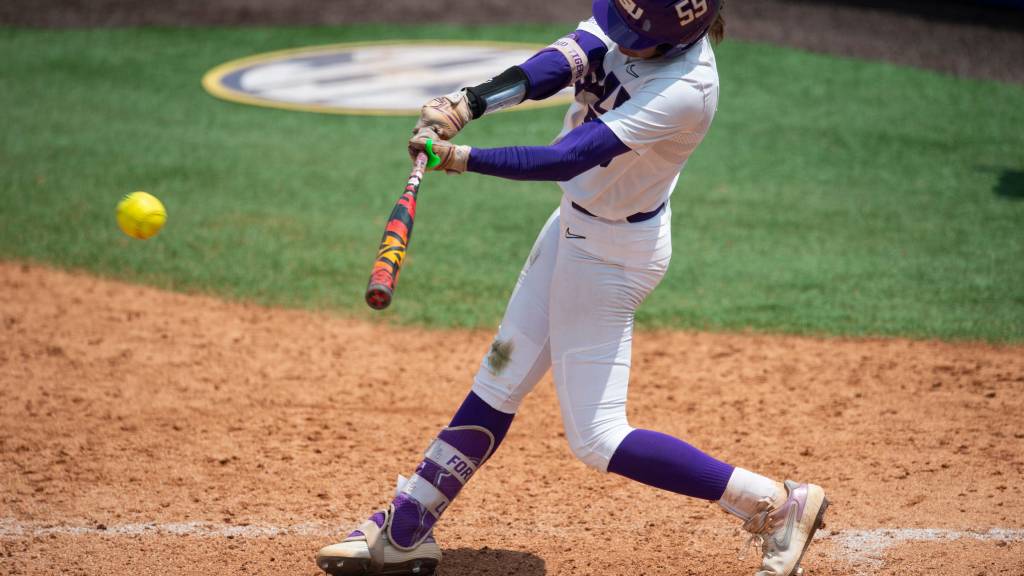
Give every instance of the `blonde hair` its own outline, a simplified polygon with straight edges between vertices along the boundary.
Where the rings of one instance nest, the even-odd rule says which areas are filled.
[[[719,10],[715,18],[710,27],[708,33],[713,43],[718,44],[725,38],[725,19],[723,15],[725,4],[724,0],[720,3]]]

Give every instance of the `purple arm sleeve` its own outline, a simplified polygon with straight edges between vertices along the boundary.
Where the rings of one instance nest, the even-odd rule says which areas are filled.
[[[529,86],[526,98],[533,100],[541,100],[550,97],[568,85],[571,78],[570,66],[561,52],[550,48],[540,51],[518,67],[527,75]],[[588,32],[577,30],[571,35],[585,52],[591,65],[602,62],[607,48],[601,40]]]
[[[468,162],[468,171],[511,179],[535,181],[566,181],[594,167],[608,162],[617,156],[630,150],[602,121],[596,120],[580,125],[571,131],[558,143],[550,146],[536,146],[532,147],[518,146],[486,149],[473,147]]]

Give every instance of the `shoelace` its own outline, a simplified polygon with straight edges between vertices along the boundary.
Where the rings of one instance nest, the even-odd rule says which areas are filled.
[[[750,533],[749,537],[741,547],[738,554],[738,559],[744,559],[752,545],[756,546],[764,556],[766,543],[765,535],[772,533],[776,528],[778,524],[778,519],[771,516],[774,511],[772,498],[766,497],[757,502],[757,512],[748,520],[743,524],[743,529]]]

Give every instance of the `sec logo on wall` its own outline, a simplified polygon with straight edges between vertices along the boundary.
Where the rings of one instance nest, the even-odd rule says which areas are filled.
[[[431,98],[483,82],[511,66],[522,63],[542,47],[536,45],[484,42],[418,41],[388,41],[384,42],[340,44],[271,52],[225,63],[209,71],[203,78],[203,86],[210,94],[228,101],[267,107],[323,113],[369,115],[417,115],[421,106]],[[566,104],[571,98],[571,88],[542,102],[528,101],[518,108]]]

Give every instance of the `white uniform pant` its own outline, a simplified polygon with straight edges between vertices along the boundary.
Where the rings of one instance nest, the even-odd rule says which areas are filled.
[[[651,219],[641,223],[613,222],[576,211],[564,197],[561,208],[555,211],[541,231],[521,273],[489,354],[484,358],[474,380],[473,391],[496,410],[513,414],[548,369],[552,368],[566,436],[573,453],[589,466],[604,472],[619,443],[634,429],[627,424],[626,406],[635,310],[662,279],[671,258],[670,215],[668,207]]]

